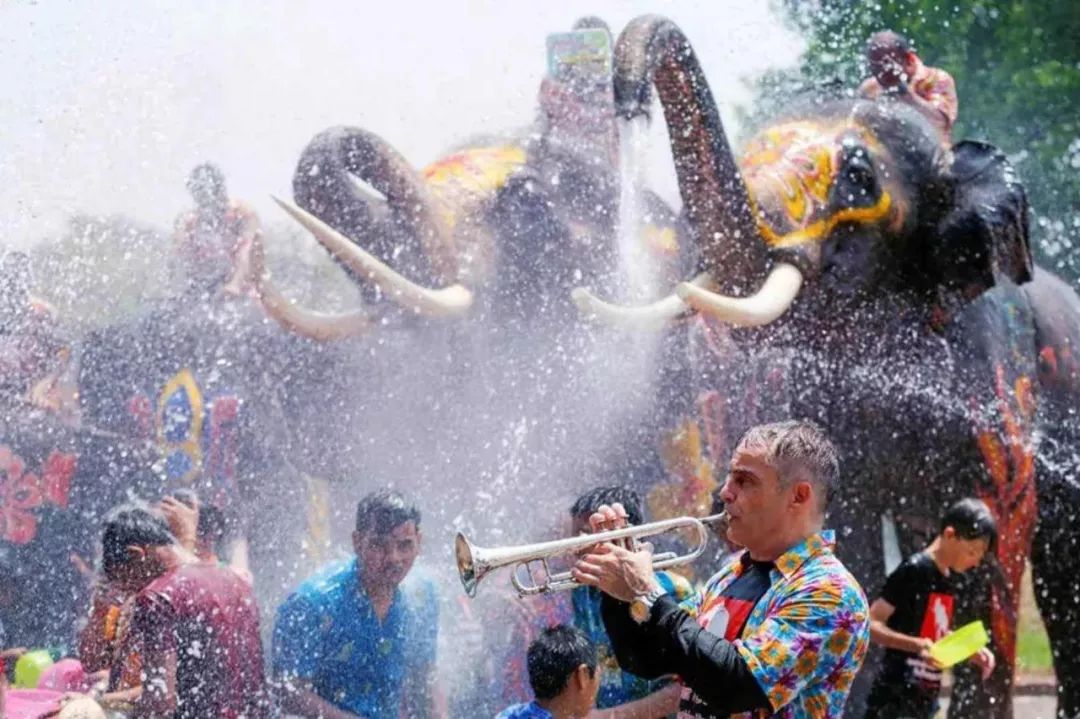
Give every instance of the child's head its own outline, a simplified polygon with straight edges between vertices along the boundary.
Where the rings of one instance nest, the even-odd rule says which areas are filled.
[[[547,629],[528,647],[527,664],[530,683],[537,701],[546,702],[559,698],[576,716],[586,716],[594,707],[600,680],[596,648],[583,632],[573,627],[558,624]]]
[[[940,543],[940,560],[952,571],[963,573],[977,566],[982,560],[987,551],[994,546],[997,532],[995,520],[986,504],[979,499],[967,498],[955,503],[946,511],[941,520]]]

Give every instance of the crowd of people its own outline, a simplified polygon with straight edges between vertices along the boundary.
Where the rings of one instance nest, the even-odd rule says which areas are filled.
[[[531,642],[514,647],[527,676],[527,691],[503,695],[502,719],[593,717],[708,717],[738,714],[839,717],[871,640],[887,648],[884,665],[870,696],[871,717],[933,716],[942,670],[930,647],[951,630],[955,575],[977,567],[995,539],[995,521],[982,501],[965,498],[944,511],[939,536],[893,571],[873,604],[833,552],[835,534],[824,527],[828,503],[841,478],[836,450],[820,427],[804,420],[754,426],[739,441],[717,497],[727,516],[722,539],[729,554],[708,580],[696,587],[679,574],[654,571],[652,549],[600,542],[576,557],[571,573],[580,587],[546,601],[563,604],[562,614],[536,612]],[[438,670],[439,597],[435,584],[413,567],[422,547],[421,510],[401,493],[379,489],[358,502],[350,560],[334,562],[300,584],[275,611],[268,657],[264,655],[259,609],[246,566],[222,558],[223,517],[190,493],[167,496],[156,505],[126,502],[104,520],[100,538],[100,574],[76,655],[44,669],[36,685],[65,692],[64,707],[78,707],[83,716],[256,718],[283,715],[330,719],[450,716],[450,703]],[[581,532],[594,533],[644,522],[638,495],[627,487],[604,486],[581,495],[568,512]],[[970,658],[987,674],[994,667],[994,655],[984,647]],[[21,651],[8,648],[1,656],[18,670]],[[26,690],[0,690],[16,716],[11,707]],[[511,687],[516,663],[508,660],[501,669]],[[501,689],[486,684],[470,690],[494,695]]]
[[[841,479],[838,454],[822,429],[811,422],[791,421],[750,428],[737,445],[715,504],[725,512],[722,560],[697,587],[679,572],[654,572],[652,550],[599,542],[576,558],[572,575],[581,587],[535,600],[491,674],[496,683],[445,687],[440,669],[456,658],[439,652],[440,608],[445,606],[433,582],[413,568],[423,545],[420,506],[388,488],[359,499],[350,559],[332,563],[298,585],[272,614],[258,605],[243,543],[228,542],[228,518],[192,492],[176,492],[153,503],[130,502],[115,508],[102,522],[93,595],[74,652],[41,665],[32,687],[18,677],[20,664],[36,653],[5,644],[0,624],[0,716],[250,718],[282,715],[336,719],[494,715],[502,719],[591,717],[752,716],[839,717],[871,641],[887,650],[869,701],[870,717],[933,716],[943,670],[930,648],[951,630],[956,576],[977,566],[996,540],[994,519],[983,502],[966,498],[944,510],[937,538],[896,568],[872,602],[834,553],[835,535],[825,527],[829,501]],[[220,171],[203,165],[193,173],[191,189],[204,212],[187,215],[178,226],[181,256],[203,268],[190,276],[213,277],[234,295],[254,294],[249,268],[254,216],[226,196]],[[5,343],[0,363],[35,381],[2,387],[44,406],[52,404],[64,357],[49,342],[50,309],[30,298],[24,257],[9,253],[0,264],[0,274],[19,280],[0,287],[0,335],[37,338],[36,343]],[[902,36],[879,32],[867,48],[872,75],[859,91],[869,97],[890,93],[915,106],[940,128],[945,145],[956,115],[955,89],[947,73],[924,65]],[[568,510],[574,533],[591,533],[645,523],[640,498],[631,488],[610,484],[585,491]],[[994,655],[984,647],[970,658],[987,675],[994,669]],[[43,698],[34,691],[46,691],[50,709],[30,714]],[[228,249],[218,241],[223,232],[238,240]]]

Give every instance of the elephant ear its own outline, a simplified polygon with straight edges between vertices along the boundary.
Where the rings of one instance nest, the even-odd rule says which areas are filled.
[[[1032,279],[1033,261],[1029,239],[1028,205],[1025,191],[1008,160],[998,148],[982,142],[964,141],[953,147],[954,160],[949,171],[954,190],[954,205],[945,215],[938,227],[936,267],[941,267],[943,284],[946,290],[972,299],[1006,278],[1019,285]]]

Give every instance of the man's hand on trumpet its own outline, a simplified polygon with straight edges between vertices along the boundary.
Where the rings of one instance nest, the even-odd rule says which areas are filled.
[[[630,602],[660,586],[654,571],[652,546],[647,543],[640,543],[636,552],[611,542],[606,542],[594,546],[578,559],[571,572],[571,576],[580,583],[598,588],[609,595],[624,602]],[[589,520],[592,533],[627,527],[627,513],[621,505],[617,503],[611,506],[601,505]]]

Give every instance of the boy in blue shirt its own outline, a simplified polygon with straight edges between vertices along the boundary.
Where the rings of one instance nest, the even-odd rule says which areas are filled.
[[[444,702],[434,676],[438,621],[437,595],[432,583],[409,573],[420,550],[420,511],[399,494],[380,490],[359,501],[353,541],[356,558],[332,564],[299,586],[278,610],[273,637],[273,670],[285,682],[285,709],[300,716],[327,719],[396,719],[402,715],[423,715],[437,719],[445,716]]]
[[[535,697],[534,701],[509,707],[497,715],[496,719],[573,719],[587,716],[595,706],[601,671],[598,665],[596,648],[581,630],[564,625],[547,628],[528,648],[527,661],[529,680]]]

